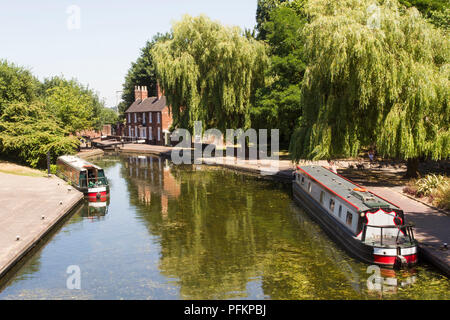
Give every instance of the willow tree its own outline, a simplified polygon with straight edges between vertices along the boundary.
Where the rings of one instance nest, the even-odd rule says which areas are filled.
[[[174,125],[191,130],[195,121],[203,121],[203,128],[216,128],[223,131],[227,128],[246,128],[250,125],[249,116],[249,109],[254,99],[254,91],[264,80],[264,70],[268,62],[264,44],[254,39],[245,37],[239,27],[227,27],[211,20],[205,16],[193,17],[186,15],[182,20],[174,24],[172,30],[172,39],[156,43],[152,50],[157,72],[161,86],[164,91],[173,114]]]
[[[323,159],[342,156],[357,156],[362,147],[375,147],[382,156],[408,160],[409,174],[417,173],[417,160],[422,157],[429,157],[436,160],[448,158],[450,153],[449,70],[449,43],[447,35],[427,22],[415,8],[406,9],[393,0],[380,1],[375,4],[373,0],[345,0],[337,2],[332,0],[315,0],[309,2],[305,8],[310,20],[303,30],[307,67],[302,89],[303,113],[299,126],[292,136],[290,150],[294,159]]]

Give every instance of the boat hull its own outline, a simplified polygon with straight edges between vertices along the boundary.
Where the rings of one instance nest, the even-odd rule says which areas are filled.
[[[108,188],[104,186],[105,187],[85,188],[76,188],[80,191],[83,192],[85,196],[88,200],[90,202],[96,202],[98,201],[103,202],[107,201],[108,193],[109,195]]]
[[[316,221],[319,223],[325,232],[352,256],[368,264],[374,264],[385,267],[392,268],[398,264],[398,260],[396,248],[378,248],[365,244],[353,235],[353,233],[339,222],[325,210],[295,182],[293,182],[293,197],[295,202],[304,207],[306,212]],[[409,252],[404,257],[407,261],[406,265],[409,267],[418,263],[416,247],[411,248],[402,248],[403,253]]]

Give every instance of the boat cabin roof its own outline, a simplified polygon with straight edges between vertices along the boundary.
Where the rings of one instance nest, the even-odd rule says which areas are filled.
[[[79,171],[84,171],[90,168],[94,168],[98,170],[101,170],[101,168],[85,160],[75,156],[62,156],[57,159],[78,170]]]
[[[322,166],[299,166],[298,169],[304,175],[316,181],[331,193],[335,195],[349,203],[360,211],[370,210],[376,208],[400,209],[399,207],[368,190],[360,186]]]

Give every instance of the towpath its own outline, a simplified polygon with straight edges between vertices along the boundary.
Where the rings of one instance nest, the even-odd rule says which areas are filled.
[[[67,185],[64,181],[54,176],[49,178],[44,176],[28,176],[4,173],[0,172],[0,278],[4,275],[58,223],[83,198],[83,194]]]

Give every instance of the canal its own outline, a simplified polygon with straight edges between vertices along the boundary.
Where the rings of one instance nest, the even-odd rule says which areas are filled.
[[[61,226],[50,235],[0,282],[0,299],[381,299],[450,299],[450,280],[423,262],[413,270],[404,271],[380,270],[354,260],[332,242],[312,220],[293,202],[289,185],[223,169],[204,166],[177,166],[161,158],[109,155],[92,161],[104,168],[111,185],[110,199],[105,206],[94,206],[86,202],[77,207]],[[77,282],[81,289],[70,287]],[[71,282],[78,275],[77,281]]]

